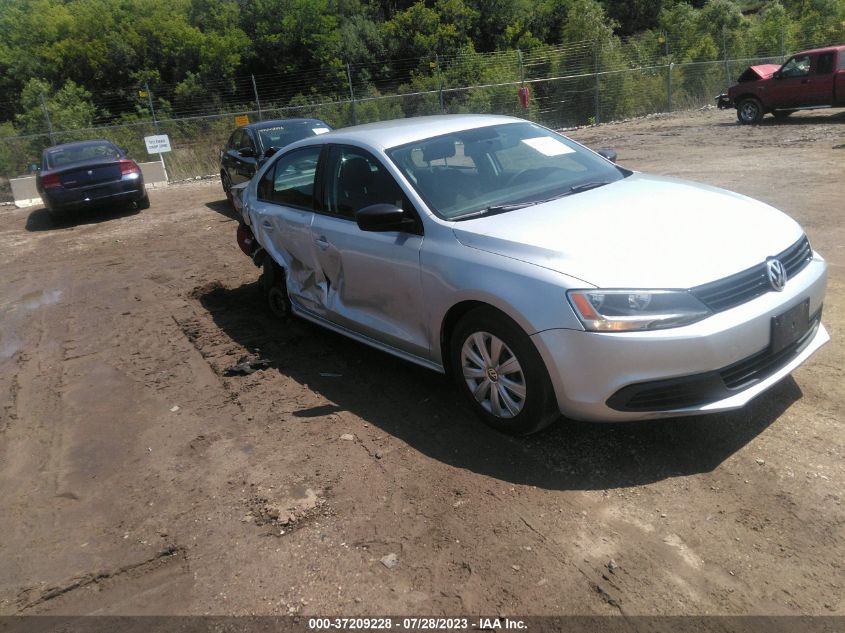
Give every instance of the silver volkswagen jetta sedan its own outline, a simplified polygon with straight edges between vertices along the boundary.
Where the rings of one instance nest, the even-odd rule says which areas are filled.
[[[271,299],[277,307],[400,357],[452,376],[478,414],[495,429],[520,434],[536,431],[561,415],[584,420],[633,420],[721,411],[741,407],[795,369],[830,338],[820,320],[826,281],[826,265],[795,221],[766,204],[718,188],[628,171],[560,134],[523,120],[500,116],[454,115],[387,121],[339,130],[294,144],[265,164],[243,193],[244,230],[254,232],[254,258],[263,264]]]

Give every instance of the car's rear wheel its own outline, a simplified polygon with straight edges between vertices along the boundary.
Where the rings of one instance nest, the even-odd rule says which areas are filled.
[[[459,389],[475,412],[489,425],[507,434],[524,435],[541,430],[559,417],[552,387],[542,359],[530,339],[518,325],[505,315],[493,308],[477,308],[466,314],[455,327],[451,337],[450,357],[452,373]]]
[[[752,97],[748,97],[741,100],[737,105],[737,115],[738,121],[742,124],[759,124],[764,115],[762,104],[758,99]]]
[[[273,316],[280,319],[284,319],[290,316],[291,312],[291,305],[286,288],[284,271],[270,257],[265,255],[260,283],[264,292],[268,307]]]

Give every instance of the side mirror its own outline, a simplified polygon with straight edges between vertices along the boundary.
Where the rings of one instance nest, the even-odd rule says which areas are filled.
[[[250,147],[245,147],[238,150],[239,156],[247,158],[255,158],[255,150]]]
[[[616,163],[618,155],[616,151],[610,148],[601,148],[597,150],[597,153],[611,162]]]
[[[772,75],[774,79],[778,80],[782,79],[783,76],[781,70],[777,70]]]
[[[392,204],[379,203],[360,209],[356,214],[356,221],[361,231],[379,232],[402,231],[410,231],[416,227],[416,223],[413,219],[406,217],[404,211]]]
[[[258,167],[262,166],[278,151],[277,148],[269,147],[258,159]]]

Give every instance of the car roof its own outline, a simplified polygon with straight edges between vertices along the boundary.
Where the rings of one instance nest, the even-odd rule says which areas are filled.
[[[268,120],[250,123],[240,127],[243,129],[259,130],[297,123],[308,124],[317,124],[328,127],[324,121],[314,118],[285,118],[283,119],[278,119]]]
[[[44,150],[45,153],[56,150],[73,149],[106,144],[117,147],[113,142],[105,139],[93,139],[91,140],[81,141],[55,145],[49,147]]]
[[[515,117],[496,115],[460,114],[456,115],[435,115],[382,121],[338,129],[318,137],[321,143],[339,143],[350,142],[383,150],[432,137],[464,130],[502,124],[507,124],[528,121]]]
[[[845,44],[839,45],[823,47],[812,49],[805,50],[798,52],[793,55],[816,54],[841,50],[845,49]]]

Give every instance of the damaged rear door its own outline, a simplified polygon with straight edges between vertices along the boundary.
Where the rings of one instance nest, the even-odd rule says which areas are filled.
[[[321,315],[324,315],[324,292],[317,275],[317,265],[311,243],[311,224],[314,218],[315,186],[319,161],[324,145],[315,145],[294,150],[283,155],[266,170],[257,184],[257,200],[251,212],[252,228],[258,240],[278,264],[286,270],[288,295],[294,304]]]
[[[378,203],[388,203],[404,209],[407,214],[417,215],[415,210],[390,172],[370,153],[358,147],[334,145],[328,154],[324,171],[324,199],[311,225],[312,246],[319,269],[316,279],[324,291],[325,313],[332,322],[390,346],[423,358],[429,357],[430,348],[421,289],[419,254],[423,238],[422,231],[365,232],[358,227],[354,215],[359,209]]]

